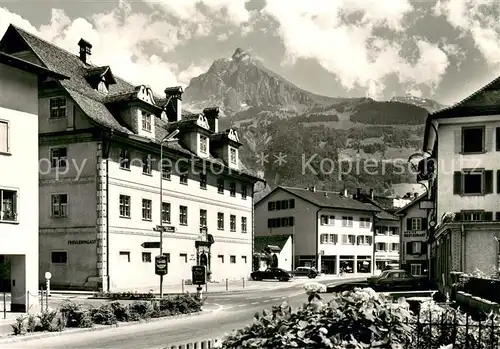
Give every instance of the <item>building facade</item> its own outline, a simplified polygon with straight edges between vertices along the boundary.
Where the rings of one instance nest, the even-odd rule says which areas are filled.
[[[292,235],[294,262],[292,267],[305,266],[315,267],[323,273],[337,274],[341,268],[354,273],[373,273],[373,227],[374,216],[381,211],[372,205],[359,202],[345,193],[339,193],[319,191],[314,188],[306,189],[300,188],[278,187],[256,204],[255,209],[256,224],[255,229],[255,236],[281,235],[286,234]]]
[[[288,271],[292,271],[292,265],[293,259],[292,248],[293,244],[291,235],[266,235],[262,236],[254,236],[254,261],[255,265],[253,267],[254,270],[264,270],[269,267],[277,267]]]
[[[68,52],[11,25],[2,40],[3,50],[40,63],[71,78],[60,83],[51,81],[43,84],[39,95],[40,213],[40,274],[51,271],[53,287],[64,287],[112,290],[128,290],[136,288],[156,288],[160,279],[154,272],[154,259],[160,252],[160,237],[159,226],[163,226],[163,253],[169,260],[168,273],[164,278],[164,284],[178,284],[191,278],[191,265],[206,264],[213,280],[248,276],[251,270],[253,211],[253,184],[260,180],[241,164],[238,153],[241,145],[237,133],[232,130],[218,131],[218,108],[209,108],[197,114],[182,110],[182,87],[166,88],[164,96],[157,96],[146,85],[134,86],[113,75],[110,67],[90,65],[91,45],[83,39],[79,41],[80,57]],[[175,139],[169,139],[172,133],[177,133]]]
[[[429,114],[426,123],[424,139],[424,151],[427,157],[420,162],[419,179],[430,181],[431,195],[436,208],[431,219],[436,225],[432,236],[431,259],[435,261],[433,270],[434,278],[440,287],[449,287],[451,283],[450,271],[471,272],[477,269],[487,273],[498,269],[500,218],[500,105],[496,97],[500,88],[500,79],[498,78],[454,106]]]
[[[426,202],[427,193],[419,196],[395,213],[400,217],[400,227],[401,253],[400,260],[401,268],[406,270],[414,276],[423,278],[429,276],[428,231],[428,220],[429,210],[420,203]]]
[[[64,77],[40,66],[0,52],[0,170],[0,249],[0,286],[4,291],[11,292],[11,310],[24,312],[29,308],[36,308],[38,304],[38,288],[39,284],[38,267],[38,152],[38,84],[46,79],[60,79]]]

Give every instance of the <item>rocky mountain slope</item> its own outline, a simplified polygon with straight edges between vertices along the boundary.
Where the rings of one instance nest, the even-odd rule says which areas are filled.
[[[408,157],[420,149],[424,123],[428,112],[444,107],[434,101],[411,96],[394,97],[391,101],[376,101],[370,98],[336,98],[318,95],[304,90],[265,67],[263,62],[238,48],[231,57],[216,60],[206,73],[192,79],[183,96],[183,104],[195,112],[209,106],[217,106],[221,109],[220,128],[237,127],[244,144],[242,156],[247,165],[263,173],[271,186],[280,185],[303,186],[314,184],[318,187],[333,190],[369,187],[380,193],[391,193],[396,184],[415,182],[406,165]],[[348,171],[345,166],[356,162],[364,164],[368,162],[377,163],[378,170],[368,175],[364,169]],[[313,159],[304,171],[304,165],[312,155]],[[326,163],[333,164],[334,168],[326,169]],[[398,163],[403,170],[395,171]],[[280,153],[283,161],[278,161]]]

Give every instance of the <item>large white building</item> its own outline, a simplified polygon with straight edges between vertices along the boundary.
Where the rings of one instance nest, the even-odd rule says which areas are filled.
[[[300,266],[314,266],[324,273],[335,274],[339,273],[339,266],[347,268],[351,272],[358,273],[362,272],[373,273],[374,248],[373,244],[374,232],[373,222],[375,216],[380,210],[372,205],[363,203],[356,200],[344,193],[320,191],[313,188],[308,189],[284,187],[278,187],[257,203],[255,209],[255,236],[292,235],[292,248],[294,259],[293,268]],[[262,251],[253,251],[257,253]]]
[[[92,45],[82,39],[79,43],[79,57],[11,25],[2,39],[2,50],[45,66],[70,77],[64,81],[48,81],[43,84],[39,95],[40,213],[40,276],[46,271],[52,272],[52,286],[112,290],[122,290],[157,286],[159,278],[154,272],[154,259],[159,253],[159,232],[154,230],[161,222],[175,231],[164,233],[163,252],[169,259],[168,274],[164,279],[164,284],[178,284],[191,278],[191,265],[206,264],[214,279],[247,277],[251,270],[253,213],[253,184],[259,180],[241,165],[238,152],[241,144],[234,130],[218,131],[218,108],[208,108],[198,115],[182,110],[182,88],[167,88],[163,97],[156,96],[146,85],[134,86],[114,75],[109,66],[96,66],[89,63]],[[168,134],[178,129],[178,134],[173,142],[163,142]],[[161,145],[163,148],[163,165],[159,166]],[[160,200],[160,181],[164,189]]]
[[[0,285],[1,291],[10,291],[12,295],[11,311],[25,311],[29,308],[36,308],[39,282],[38,269],[38,82],[48,78],[59,79],[64,77],[42,67],[4,53],[0,52]]]

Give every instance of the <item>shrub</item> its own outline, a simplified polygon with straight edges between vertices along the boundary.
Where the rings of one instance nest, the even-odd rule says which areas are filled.
[[[123,322],[127,322],[130,318],[129,309],[126,305],[117,301],[115,301],[110,303],[110,307],[112,308],[117,321]]]
[[[151,299],[155,298],[155,297],[154,293],[150,292],[146,293],[142,293],[127,291],[129,292],[99,292],[94,294],[92,298],[101,298],[117,300],[134,300],[147,299]]]
[[[134,301],[133,303],[128,306],[131,321],[137,321],[143,319],[150,319],[152,316],[155,310],[152,302],[150,301]]]
[[[39,321],[39,328],[35,328],[35,330],[54,332],[61,331],[65,328],[64,316],[56,310],[48,310],[46,311],[42,311],[42,313],[38,315]]]
[[[19,335],[25,332],[26,329],[25,322],[26,317],[24,316],[19,316],[14,320],[16,321],[15,323],[11,325],[14,335]]]
[[[161,299],[159,303],[159,310],[162,312],[167,312],[172,315],[180,314],[184,314],[201,311],[202,303],[203,303],[197,296],[186,293],[186,294],[169,297]]]
[[[117,320],[114,309],[110,304],[104,304],[96,308],[92,308],[88,311],[90,311],[90,315],[94,324],[108,325],[112,325],[117,323]]]
[[[66,320],[65,327],[78,328],[89,328],[93,326],[92,319],[90,313],[86,310],[80,305],[68,300],[64,300],[59,306],[59,309],[61,313]]]

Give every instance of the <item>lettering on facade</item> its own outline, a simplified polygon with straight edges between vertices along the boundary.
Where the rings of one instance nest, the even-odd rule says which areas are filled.
[[[403,237],[421,237],[425,238],[426,236],[426,232],[424,231],[404,231],[403,235],[405,236]]]
[[[77,245],[90,244],[94,244],[96,243],[96,239],[92,239],[94,240],[68,240],[68,245]]]

